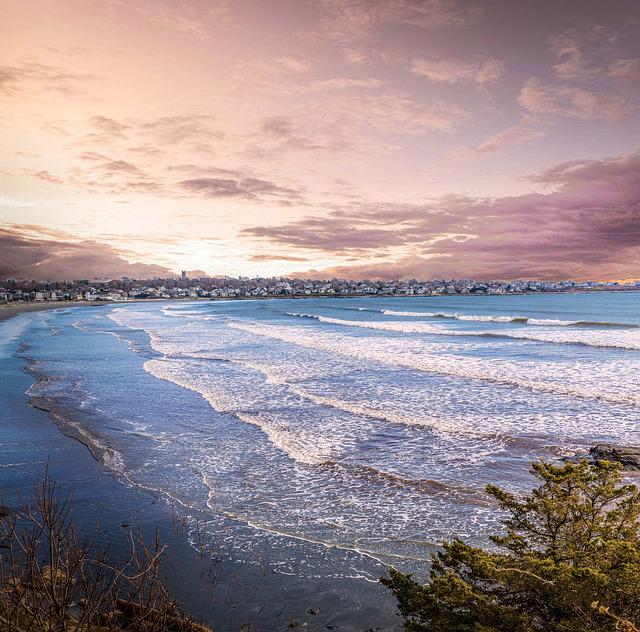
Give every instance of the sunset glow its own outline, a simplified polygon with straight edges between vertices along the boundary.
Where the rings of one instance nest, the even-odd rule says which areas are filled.
[[[0,117],[3,163],[0,173],[0,277],[42,278],[160,276],[186,270],[214,275],[304,275],[360,278],[433,277],[623,279],[640,277],[640,17],[636,0],[509,1],[505,0],[180,0],[3,1],[0,31]]]

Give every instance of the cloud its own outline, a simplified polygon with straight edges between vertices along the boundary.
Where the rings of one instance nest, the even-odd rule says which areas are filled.
[[[77,97],[84,96],[99,78],[94,75],[77,73],[56,65],[43,64],[33,60],[26,60],[12,66],[8,65],[0,66],[0,93],[10,96],[25,95],[32,95],[42,93],[55,93],[67,97]]]
[[[283,255],[276,255],[261,254],[250,256],[250,260],[256,262],[270,262],[275,261],[298,262],[306,262],[310,260],[308,258],[302,257]]]
[[[466,25],[476,20],[481,12],[477,5],[466,2],[459,2],[452,0],[321,0],[321,5],[326,12],[321,24],[322,33],[328,38],[345,42],[370,39],[377,28],[389,25],[404,25],[428,30]]]
[[[164,116],[144,120],[137,118],[118,119],[100,114],[91,117],[85,122],[89,132],[81,135],[76,143],[93,149],[98,145],[103,152],[107,146],[111,151],[130,152],[137,155],[138,159],[159,160],[166,156],[175,156],[177,152],[188,152],[192,155],[199,154],[213,155],[215,151],[210,142],[220,143],[224,138],[225,133],[212,125],[217,119],[209,114],[188,114]]]
[[[629,59],[618,59],[612,62],[611,63],[608,69],[608,75],[614,79],[633,86],[640,86],[640,59],[636,58],[631,58]]]
[[[56,121],[46,121],[41,125],[41,129],[60,137],[68,137],[72,135],[71,133],[62,126],[64,122]]]
[[[420,135],[433,132],[450,134],[469,118],[469,113],[453,104],[440,101],[418,101],[403,93],[385,92],[360,92],[337,90],[331,92],[322,99],[306,99],[304,105],[290,110],[287,116],[279,115],[267,117],[262,120],[259,128],[249,137],[253,142],[241,151],[251,159],[272,160],[290,152],[363,153],[386,151],[391,141],[381,135]]]
[[[306,218],[302,221],[278,226],[259,226],[241,230],[240,235],[265,239],[280,246],[299,248],[322,253],[361,254],[369,250],[402,245],[407,242],[403,231],[379,224],[367,226],[362,215],[351,218],[342,218],[333,214],[328,217],[316,217]]]
[[[167,167],[167,171],[173,173],[178,173],[200,178],[201,177],[232,178],[238,179],[243,177],[242,170],[223,168],[211,165],[183,164],[177,165],[170,165]]]
[[[585,27],[569,29],[559,33],[552,34],[549,38],[549,50],[558,58],[558,63],[553,66],[554,73],[562,80],[577,81],[587,81],[604,73],[603,59],[613,53],[613,48],[618,39],[617,34],[603,25],[599,24]]]
[[[418,101],[403,93],[388,92],[372,94],[339,94],[318,104],[311,104],[307,109],[308,115],[316,116],[325,122],[334,118],[338,124],[349,125],[368,130],[372,129],[385,133],[408,134],[422,134],[430,131],[451,132],[468,119],[468,112],[452,104],[437,100],[425,101]]]
[[[46,170],[42,170],[40,171],[32,173],[33,177],[37,178],[46,182],[57,184],[63,184],[65,181]]]
[[[117,121],[114,119],[101,115],[97,115],[89,118],[89,125],[92,127],[98,132],[112,138],[125,138],[125,132],[130,129],[130,125]]]
[[[354,278],[371,277],[390,278],[414,276],[428,278],[447,276],[479,278],[628,278],[640,276],[640,156],[639,152],[598,161],[587,160],[564,163],[531,177],[534,183],[552,188],[552,192],[491,199],[449,196],[425,205],[362,204],[333,210],[327,215],[309,217],[282,225],[249,227],[243,230],[240,236],[266,241],[275,246],[287,248],[301,255],[312,252],[330,258],[348,259],[356,256],[360,263],[339,266],[314,273],[320,276],[340,275]]]
[[[631,112],[634,107],[624,98],[616,94],[594,92],[581,88],[570,86],[557,86],[545,84],[537,78],[532,78],[525,83],[520,92],[518,99],[519,103],[527,110],[536,114],[561,116],[585,120],[603,119],[608,120],[618,120],[623,118]]]
[[[125,159],[113,158],[101,153],[88,151],[82,153],[78,156],[80,163],[73,167],[66,173],[55,175],[45,170],[29,172],[31,176],[55,185],[65,185],[95,193],[122,194],[126,193],[171,194],[170,186],[160,179],[152,175],[142,168]]]
[[[419,102],[401,94],[383,94],[379,95],[363,95],[353,100],[351,104],[353,115],[360,118],[364,124],[369,124],[384,131],[393,131],[399,133],[420,134],[430,130],[442,132],[451,132],[468,118],[468,113],[458,106],[440,101],[424,102]]]
[[[337,152],[347,149],[347,143],[341,138],[341,134],[337,131],[333,134],[319,130],[309,130],[315,139],[311,138],[296,128],[295,124],[291,119],[279,116],[265,118],[261,127],[262,134],[258,136],[259,146],[255,146],[249,149],[247,153],[255,157],[264,159],[291,151],[320,151]]]
[[[277,116],[267,117],[261,121],[259,131],[253,135],[254,143],[244,150],[244,155],[262,160],[272,159],[277,156],[281,156],[289,152],[307,152],[314,151],[334,153],[352,149],[351,143],[345,138],[345,121],[333,123],[328,117],[324,120],[317,119],[308,112],[303,123],[306,129],[300,129],[293,117]]]
[[[179,187],[187,192],[209,198],[241,198],[247,200],[277,200],[286,204],[296,201],[302,201],[300,192],[290,188],[279,186],[269,181],[251,177],[245,177],[241,179],[208,177],[184,180],[178,183]]]
[[[144,150],[136,153],[142,162],[138,164],[129,158],[96,151],[85,151],[78,154],[76,164],[65,173],[53,174],[45,170],[27,172],[33,177],[51,184],[71,186],[94,193],[123,195],[128,193],[143,194],[179,199],[188,196],[210,198],[234,198],[256,202],[274,202],[280,205],[304,204],[302,190],[277,184],[246,168],[236,169],[209,164],[192,163],[170,164],[156,159],[159,152],[164,158],[164,152]],[[143,134],[152,134],[157,142],[168,142],[178,135],[183,139],[190,136],[195,137],[210,133],[207,124],[200,121],[200,117],[184,116],[164,117],[137,125],[121,123],[107,117],[100,116],[91,118],[92,128],[102,130],[109,136],[119,136],[124,129],[133,134],[141,128]],[[291,126],[286,119],[272,118],[263,122],[263,134],[270,134],[281,143],[302,145],[306,140],[293,134]]]
[[[113,158],[94,152],[84,152],[80,157],[85,164],[73,168],[67,178],[67,183],[76,187],[95,192],[117,194],[132,193],[148,193],[159,194],[165,192],[165,183],[142,168],[125,159]]]
[[[480,158],[484,156],[501,150],[507,147],[526,143],[546,135],[540,128],[538,121],[525,116],[520,121],[498,132],[475,146],[464,147],[452,151],[449,155],[460,158]]]
[[[179,6],[175,6],[170,2],[155,0],[107,0],[107,4],[118,9],[129,11],[139,16],[145,20],[160,27],[200,39],[206,39],[216,27],[228,28],[233,25],[233,20],[228,6],[226,2],[207,3],[208,7],[204,8],[195,3],[181,2]]]
[[[213,138],[220,138],[222,133],[212,128],[210,124],[215,118],[209,115],[180,115],[159,117],[139,124],[139,133],[152,139],[156,142],[163,145],[175,145],[183,143],[198,141],[209,141]]]
[[[467,61],[458,61],[420,57],[412,60],[410,67],[413,74],[425,77],[437,83],[475,83],[481,85],[492,83],[500,79],[504,71],[504,63],[492,57]]]
[[[560,62],[552,67],[557,77],[565,81],[587,83],[597,81],[602,83],[611,79],[609,95],[624,94],[624,89],[634,88],[640,85],[640,58],[627,56],[621,49],[623,38],[616,32],[601,24],[576,28],[553,34],[549,39],[549,48]],[[622,96],[613,96],[608,99],[614,111],[625,103]],[[593,95],[596,101],[601,102],[604,95]],[[609,109],[606,103],[604,109]],[[637,98],[635,104],[637,110]]]
[[[310,71],[312,67],[311,62],[302,58],[291,56],[283,56],[274,58],[252,59],[236,65],[233,80],[233,87],[241,93],[247,90],[275,93],[287,93],[293,88],[286,80],[291,77],[301,75]]]
[[[314,81],[303,89],[307,92],[321,92],[333,90],[356,89],[362,88],[366,89],[380,87],[385,83],[381,80],[373,78],[362,79],[343,77],[336,77],[336,78]]]
[[[371,52],[362,49],[352,48],[344,48],[342,51],[346,63],[353,65],[361,65],[372,62],[372,56]]]
[[[95,278],[118,278],[125,276],[132,278],[147,278],[176,276],[174,272],[163,266],[132,261],[135,257],[133,253],[114,248],[110,245],[91,240],[74,239],[71,235],[57,231],[52,232],[37,226],[11,226],[0,229],[0,249],[3,253],[0,263],[0,278],[14,277],[33,280]]]

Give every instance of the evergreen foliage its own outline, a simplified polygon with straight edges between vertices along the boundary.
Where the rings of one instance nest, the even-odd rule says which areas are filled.
[[[381,581],[395,593],[407,632],[449,631],[454,632],[564,632],[607,631],[640,632],[640,492],[635,485],[621,485],[620,465],[604,461],[595,465],[584,462],[559,466],[543,462],[534,463],[532,471],[541,484],[523,499],[490,484],[487,490],[507,516],[503,522],[507,533],[491,538],[497,547],[492,551],[474,547],[458,539],[444,543],[443,550],[433,556],[429,583],[424,586],[394,568]]]

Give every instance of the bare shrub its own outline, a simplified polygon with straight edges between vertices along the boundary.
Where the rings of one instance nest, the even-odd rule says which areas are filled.
[[[129,552],[127,558],[114,564],[107,548],[99,548],[94,540],[80,537],[71,517],[72,496],[54,483],[47,472],[37,484],[33,496],[27,499],[17,496],[14,508],[7,502],[0,503],[0,630],[11,632],[210,632],[208,628],[185,616],[166,590],[159,578],[160,561],[163,553],[157,534],[151,546],[145,543],[141,535],[130,534]]]

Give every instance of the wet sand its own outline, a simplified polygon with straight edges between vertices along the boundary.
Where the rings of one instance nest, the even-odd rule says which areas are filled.
[[[72,307],[91,306],[97,306],[107,304],[102,302],[74,301],[55,301],[51,302],[12,303],[0,305],[0,322],[19,314],[39,311]]]

